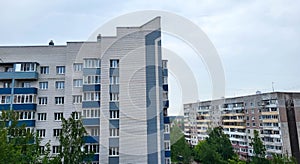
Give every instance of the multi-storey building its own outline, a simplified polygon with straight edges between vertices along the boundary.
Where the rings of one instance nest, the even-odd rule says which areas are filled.
[[[282,154],[293,155],[299,161],[300,157],[299,150],[300,124],[300,93],[275,92],[269,93],[259,93],[253,95],[221,99],[217,100],[198,102],[196,103],[184,104],[185,128],[184,132],[186,140],[193,146],[197,145],[198,141],[202,140],[208,137],[207,130],[214,127],[219,126],[223,126],[224,133],[228,134],[234,149],[240,156],[240,157],[245,159],[253,155],[253,148],[250,144],[251,140],[254,136],[254,130],[258,131],[263,142],[266,148],[267,155],[269,156],[273,153],[278,154]]]
[[[25,123],[28,128],[35,130],[42,139],[41,144],[45,144],[50,140],[52,155],[57,154],[59,149],[58,137],[61,132],[61,117],[68,118],[74,111],[81,119],[89,135],[85,137],[87,151],[95,151],[94,163],[170,163],[170,136],[169,118],[167,112],[169,103],[168,98],[167,61],[161,59],[161,43],[160,18],[158,17],[139,27],[117,27],[117,35],[112,37],[104,37],[98,36],[96,42],[69,42],[65,45],[55,46],[52,42],[45,46],[0,46],[0,110],[14,110],[20,113],[19,124]]]

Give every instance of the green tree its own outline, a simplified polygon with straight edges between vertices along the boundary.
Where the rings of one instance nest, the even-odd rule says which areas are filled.
[[[271,164],[297,164],[296,159],[293,157],[289,157],[286,155],[272,154],[272,159],[270,161]]]
[[[252,159],[251,163],[258,164],[267,164],[270,162],[265,158],[266,154],[266,149],[264,145],[263,144],[263,143],[259,137],[259,132],[256,130],[254,130],[254,138],[251,139],[250,147],[251,145],[253,148],[254,155]]]
[[[224,134],[223,131],[222,127],[216,127],[209,132],[209,137],[204,141],[198,143],[194,150],[195,154],[195,160],[199,161],[205,164],[206,163],[227,163],[229,159],[232,159],[236,158],[236,154],[234,152],[230,141],[228,135]]]
[[[32,131],[26,128],[25,124],[19,126],[18,121],[18,114],[14,111],[8,110],[10,111],[1,111],[0,122],[0,151],[1,149],[0,158],[0,163],[27,163],[31,164],[39,162],[46,163],[52,162],[47,158],[47,154],[41,153],[40,148],[40,140],[36,134]]]
[[[171,142],[171,158],[172,162],[180,162],[184,163],[189,164],[192,158],[192,151],[191,149],[185,140],[185,138],[182,132],[178,126],[175,126],[171,128],[170,138]]]
[[[84,161],[89,161],[93,158],[93,153],[89,153],[83,150],[84,144],[85,144],[84,140],[84,136],[88,135],[83,125],[81,120],[75,119],[75,114],[77,113],[72,113],[70,118],[66,119],[62,118],[62,132],[60,136],[59,135],[59,140],[62,148],[60,150],[59,159],[65,164],[72,164],[81,163]]]

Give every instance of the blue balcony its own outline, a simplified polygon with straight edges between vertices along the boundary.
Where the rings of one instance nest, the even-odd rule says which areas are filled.
[[[91,75],[100,75],[101,73],[101,69],[99,68],[84,68],[83,70],[83,74],[84,76]]]
[[[14,88],[14,94],[37,94],[37,88]],[[11,88],[0,88],[0,94],[11,94]]]
[[[82,108],[100,108],[100,101],[83,101],[82,104]]]
[[[10,104],[0,104],[0,110],[10,110]]]
[[[109,102],[109,109],[112,110],[119,110],[119,102]]]
[[[110,68],[110,76],[119,76],[119,68]]]
[[[171,157],[171,151],[165,151],[165,157]]]
[[[29,80],[27,79],[36,80],[38,79],[38,73],[36,72],[0,72],[0,74],[1,80],[5,80],[14,79],[12,78],[17,79],[24,79]]]
[[[168,91],[168,84],[163,84],[163,91]]]
[[[83,85],[83,92],[88,91],[100,91],[100,84],[97,84],[93,85]]]
[[[25,125],[27,127],[35,127],[35,120],[19,120],[17,125],[20,126]]]
[[[93,159],[92,157],[92,161],[99,161],[99,154],[94,154]]]
[[[13,110],[36,110],[37,109],[37,105],[35,104],[13,104]]]
[[[115,85],[110,85],[110,93],[119,93],[119,85],[117,84],[113,84]]]
[[[87,143],[99,143],[99,136],[85,136],[84,138],[84,142]]]
[[[163,76],[168,76],[168,69],[163,69]]]
[[[100,118],[86,118],[82,119],[82,122],[84,126],[93,126],[91,125],[95,126],[99,126],[100,124]]]
[[[164,140],[170,140],[170,134],[164,134]]]
[[[118,164],[119,162],[119,157],[117,156],[115,157],[109,157],[109,163],[112,164]]]
[[[169,108],[169,100],[164,100],[166,101],[163,101],[164,108]]]
[[[170,122],[170,118],[168,117],[164,117],[164,122],[165,124],[169,124]]]

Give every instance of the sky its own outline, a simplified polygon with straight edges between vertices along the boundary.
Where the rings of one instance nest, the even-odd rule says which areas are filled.
[[[136,11],[149,10],[161,10],[177,14],[191,21],[202,29],[215,47],[222,62],[226,81],[225,97],[253,94],[257,91],[265,92],[278,91],[300,91],[300,75],[299,71],[300,51],[300,1],[284,0],[246,0],[242,1],[234,0],[223,1],[211,0],[191,0],[187,1],[177,0],[154,0],[150,1],[140,0],[130,0],[126,1],[118,0],[107,1],[97,0],[76,1],[72,0],[54,0],[50,1],[30,0],[22,1],[18,0],[0,0],[0,46],[9,45],[47,45],[52,38],[56,45],[64,45],[68,41],[84,41],[98,28],[110,20],[121,15]],[[182,86],[171,72],[169,77],[170,89],[170,115],[182,114],[182,104],[198,101],[208,100],[212,98],[212,86],[210,76],[204,61],[194,59],[196,53],[189,45],[167,34],[163,34],[162,41],[163,47],[174,52],[191,67],[198,85],[198,96],[192,97],[182,95],[182,90],[187,86]]]

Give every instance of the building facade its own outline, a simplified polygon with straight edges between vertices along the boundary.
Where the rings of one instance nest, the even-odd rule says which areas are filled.
[[[266,149],[267,156],[271,156],[272,153],[279,154],[284,154],[295,157],[299,162],[300,156],[299,152],[300,122],[300,93],[273,92],[271,93],[260,93],[253,95],[221,99],[217,100],[198,102],[196,103],[184,104],[185,129],[184,130],[186,140],[193,146],[197,145],[198,141],[204,140],[208,135],[208,128],[212,128],[218,126],[223,126],[224,133],[228,134],[234,149],[239,155],[241,158],[246,159],[253,156],[253,147],[250,146],[251,140],[254,136],[254,130],[258,131],[261,138]]]
[[[117,35],[112,37],[99,35],[96,42],[69,42],[65,45],[59,46],[50,44],[46,46],[0,46],[0,110],[16,110],[19,114],[19,122],[34,130],[42,139],[41,144],[44,145],[50,140],[52,155],[58,154],[59,144],[58,138],[61,130],[61,117],[68,118],[74,111],[82,121],[89,135],[85,137],[86,144],[85,149],[95,152],[94,163],[170,163],[170,142],[168,109],[169,103],[168,98],[167,61],[161,59],[161,41],[160,18],[158,17],[139,27],[117,27]]]

